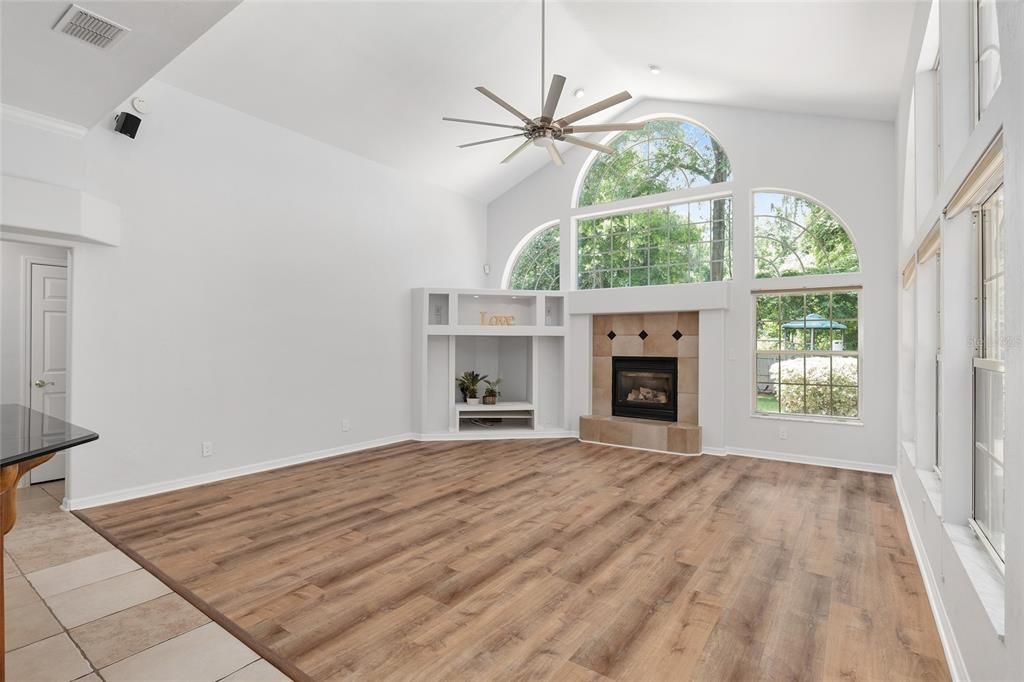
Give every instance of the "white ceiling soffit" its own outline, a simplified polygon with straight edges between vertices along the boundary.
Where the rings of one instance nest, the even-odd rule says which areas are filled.
[[[482,200],[492,200],[549,161],[546,152],[529,149],[503,167],[498,162],[517,145],[513,140],[459,150],[455,145],[499,136],[502,130],[440,121],[442,115],[514,124],[516,119],[472,89],[482,84],[528,114],[539,114],[539,1],[283,2],[248,0],[173,61],[158,77],[183,89]],[[893,120],[914,11],[914,2],[636,2],[616,1],[566,2],[551,0],[548,7],[548,78],[554,71],[568,77],[559,112],[564,114],[628,88],[637,99],[658,98],[847,117]],[[588,119],[587,124],[612,120],[628,103]],[[576,88],[586,89],[582,99],[571,96]],[[649,64],[660,66],[660,75],[651,75]]]
[[[104,50],[53,29],[71,5],[71,1],[35,0],[3,0],[0,4],[0,49],[2,60],[0,79],[0,100],[5,104],[89,128],[112,113],[113,109],[237,5],[239,0],[170,1],[111,0],[84,0],[75,4],[112,22],[130,29]]]

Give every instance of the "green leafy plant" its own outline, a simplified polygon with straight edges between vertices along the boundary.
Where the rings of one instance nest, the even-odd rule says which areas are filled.
[[[498,397],[502,394],[497,389],[502,380],[500,377],[493,380],[484,380],[483,383],[485,383],[487,387],[484,393],[484,397]]]
[[[487,375],[482,375],[474,371],[466,371],[461,376],[456,377],[457,385],[463,395],[464,399],[476,399],[478,396],[478,390],[479,384],[487,378]]]

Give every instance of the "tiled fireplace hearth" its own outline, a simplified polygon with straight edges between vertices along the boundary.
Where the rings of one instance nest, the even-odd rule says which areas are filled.
[[[592,414],[580,418],[580,440],[687,454],[699,454],[701,450],[698,403],[699,312],[677,312],[647,314],[595,315],[593,319],[592,362]]]

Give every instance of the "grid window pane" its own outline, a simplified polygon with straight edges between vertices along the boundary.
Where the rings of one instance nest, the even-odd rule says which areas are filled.
[[[687,203],[620,216],[583,220],[578,223],[580,276],[578,285],[581,289],[720,281],[731,277],[731,226],[732,204],[730,197]],[[611,271],[612,277],[600,278],[593,276],[600,271]],[[610,231],[601,227],[609,224],[617,226]]]
[[[754,197],[754,246],[755,274],[757,278],[772,278],[811,274],[855,272],[859,269],[859,262],[853,242],[836,216],[822,206],[800,196],[779,192],[755,192]]]
[[[975,47],[977,102],[979,115],[986,110],[1001,82],[1000,47],[997,20],[997,2],[993,0],[978,0],[975,5],[977,28]]]
[[[975,423],[974,466],[974,519],[998,555],[1005,559],[1004,510],[1005,485],[1003,464],[1004,458],[1004,377],[1001,371],[975,368]]]
[[[756,333],[755,408],[757,412],[849,417],[858,417],[859,358],[857,352],[858,297],[855,291],[840,290],[801,294],[767,294],[754,296]],[[850,317],[837,319],[837,313]]]
[[[558,290],[560,286],[560,225],[555,224],[536,233],[520,251],[512,267],[507,288],[515,290]],[[589,270],[592,265],[589,259],[581,260],[581,266]]]
[[[991,359],[1002,359],[1005,340],[1004,260],[1003,211],[1004,196],[1002,186],[981,207],[982,252],[981,256],[982,280],[983,357]]]
[[[697,187],[726,182],[732,178],[730,163],[724,150],[707,130],[696,124],[675,119],[661,119],[646,122],[640,130],[622,132],[609,143],[616,153],[599,156],[590,167],[584,179],[578,203],[580,207],[606,203],[641,196],[648,196],[688,187]],[[707,206],[696,206],[687,219],[697,224],[712,220]]]

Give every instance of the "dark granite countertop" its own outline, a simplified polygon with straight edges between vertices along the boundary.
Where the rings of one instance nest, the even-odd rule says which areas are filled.
[[[59,451],[99,439],[98,434],[65,421],[44,414],[19,404],[2,404],[0,408],[0,465],[5,466]]]

